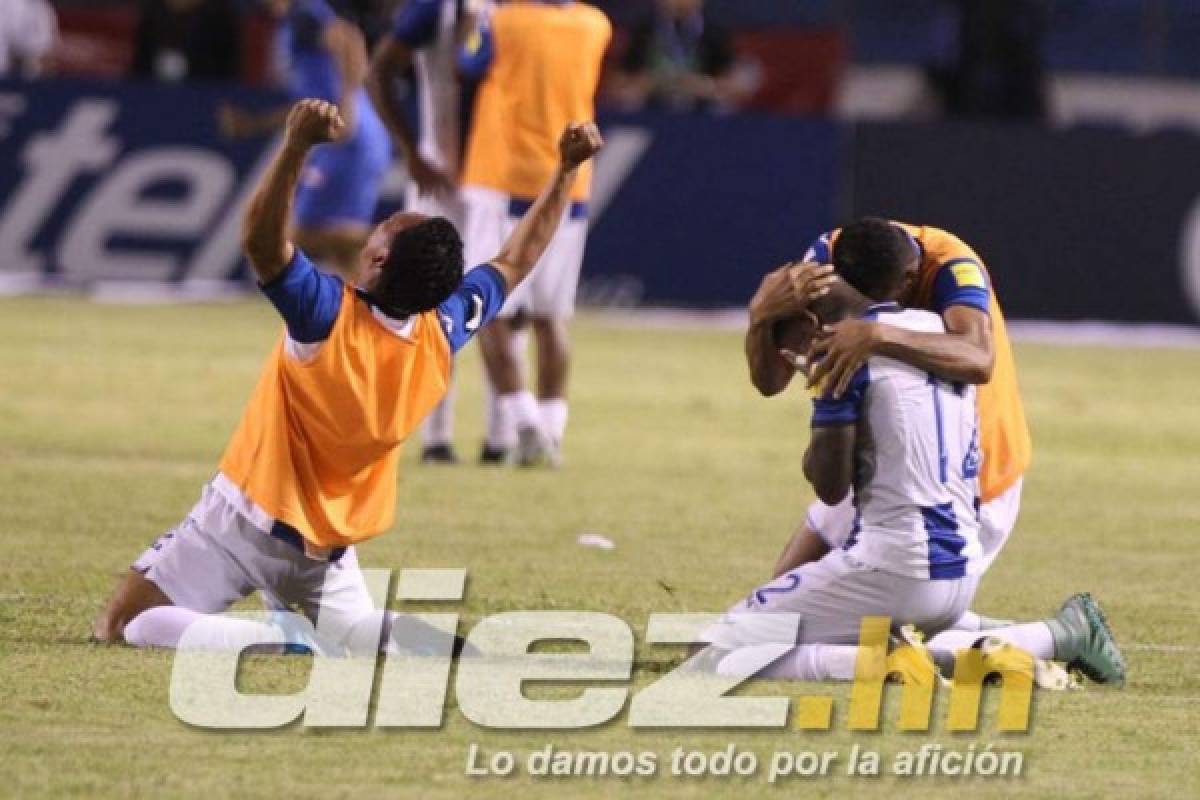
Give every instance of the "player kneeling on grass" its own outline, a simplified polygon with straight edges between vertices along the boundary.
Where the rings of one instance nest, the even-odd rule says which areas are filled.
[[[931,226],[916,226],[867,216],[817,238],[805,254],[803,263],[788,265],[767,275],[750,305],[751,321],[746,338],[746,352],[753,383],[767,397],[784,391],[797,368],[780,354],[772,333],[779,324],[804,314],[808,295],[834,272],[876,300],[896,300],[907,307],[935,312],[944,322],[945,332],[933,333],[907,330],[866,320],[849,319],[818,335],[811,355],[824,354],[809,377],[810,386],[826,375],[837,396],[870,355],[888,356],[924,370],[947,382],[975,385],[979,419],[980,475],[980,533],[984,570],[997,558],[1017,523],[1025,474],[1032,460],[1032,443],[1018,386],[1015,358],[1006,332],[1006,321],[983,260],[961,238]],[[856,515],[852,493],[836,506],[813,502],[803,525],[776,569],[776,575],[796,567],[830,547],[839,547],[850,537]],[[953,625],[956,629],[978,631],[1009,624],[968,611]],[[904,285],[889,296],[871,293],[886,282],[876,278],[904,270]]]
[[[981,638],[980,632],[948,631],[971,604],[985,562],[980,540],[978,421],[974,386],[943,381],[926,371],[888,357],[870,356],[838,398],[830,388],[814,400],[811,442],[804,458],[804,473],[823,502],[836,506],[853,491],[857,517],[847,544],[759,586],[702,637],[717,647],[717,671],[739,675],[762,663],[762,647],[799,643],[762,673],[770,677],[814,680],[854,678],[861,619],[870,616],[891,618],[894,632],[908,624],[931,636],[930,650],[951,654]],[[1100,682],[1123,682],[1124,662],[1099,608],[1087,594],[1071,597],[1056,616],[1040,622],[1000,627],[986,632],[1039,658],[1064,661]],[[849,319],[865,319],[913,332],[944,333],[942,318],[930,312],[903,309],[894,302],[874,303],[866,296],[895,297],[904,284],[904,271],[877,274],[879,286],[853,287],[840,278],[818,288],[806,313],[777,331],[780,343],[791,352],[804,352],[820,327]]]
[[[448,220],[409,213],[396,214],[375,228],[361,254],[357,287],[322,272],[287,238],[288,221],[299,175],[310,149],[338,139],[344,124],[336,107],[318,99],[295,104],[288,118],[285,142],[252,198],[245,220],[244,247],[264,292],[287,325],[268,361],[216,474],[187,518],[148,549],[121,581],[93,629],[96,639],[145,646],[175,646],[188,626],[203,615],[220,612],[257,588],[274,607],[297,606],[314,623],[320,613],[322,640],[345,646],[379,629],[379,620],[356,562],[354,544],[386,531],[395,516],[399,446],[445,393],[453,355],[499,311],[507,294],[527,276],[547,247],[568,204],[577,169],[597,152],[603,143],[594,124],[569,125],[559,142],[559,168],[494,260],[463,277],[462,240]],[[263,623],[223,618],[211,630],[211,647],[235,649],[275,638]],[[389,616],[388,645],[405,646],[398,619]]]

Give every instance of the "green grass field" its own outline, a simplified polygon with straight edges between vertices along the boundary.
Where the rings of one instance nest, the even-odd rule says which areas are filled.
[[[946,734],[937,709],[931,734],[896,733],[893,704],[880,734],[845,731],[845,689],[814,685],[758,687],[774,694],[835,694],[834,731],[633,731],[623,716],[597,730],[553,732],[490,732],[465,721],[451,699],[441,731],[211,732],[188,728],[167,706],[172,654],[88,645],[89,624],[119,574],[150,541],[185,515],[214,466],[277,329],[265,303],[170,307],[103,306],[62,299],[0,300],[0,795],[206,797],[604,797],[631,790],[650,796],[755,797],[783,793],[820,797],[947,795],[967,792],[976,797],[1200,797],[1200,598],[1195,589],[1196,552],[1200,544],[1200,351],[1020,346],[1017,355],[1036,448],[1018,531],[983,585],[976,607],[986,613],[1024,618],[1042,617],[1071,592],[1089,588],[1104,604],[1131,663],[1129,687],[1037,695],[1031,733],[998,735],[990,712],[977,735]],[[566,468],[559,472],[420,467],[407,450],[396,529],[360,549],[362,562],[377,567],[450,566],[471,571],[463,627],[492,612],[516,609],[590,609],[619,615],[639,634],[637,685],[649,683],[679,651],[640,642],[651,611],[719,611],[763,578],[811,496],[799,469],[809,405],[799,392],[767,402],[748,386],[736,332],[637,328],[586,315],[574,326],[578,352]],[[1025,774],[1015,779],[846,778],[835,764],[832,776],[768,785],[763,778],[672,778],[663,764],[676,746],[716,752],[731,742],[766,759],[776,750],[841,750],[855,743],[890,754],[929,741],[1022,751]],[[654,779],[465,778],[467,747],[524,753],[551,743],[565,749],[656,751],[662,766]],[[472,349],[462,358],[458,446],[473,457],[481,435],[478,355]],[[303,687],[309,659],[256,657],[248,668],[253,685],[291,692]],[[577,546],[580,532],[603,533],[618,544],[611,553]]]

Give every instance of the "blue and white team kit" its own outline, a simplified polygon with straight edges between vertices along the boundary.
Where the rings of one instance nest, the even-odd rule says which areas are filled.
[[[131,568],[151,580],[175,605],[202,613],[218,613],[257,589],[271,608],[297,607],[315,624],[320,612],[324,629],[339,635],[376,610],[359,570],[354,545],[339,546],[318,557],[297,529],[274,517],[222,469],[205,488],[199,501],[180,524],[163,535],[137,559]],[[492,265],[480,265],[466,275],[457,289],[435,311],[436,325],[420,325],[423,314],[401,319],[389,317],[358,290],[348,297],[341,279],[321,272],[299,248],[285,272],[261,288],[286,323],[280,358],[308,369],[330,345],[338,322],[352,316],[366,316],[373,336],[400,341],[407,350],[423,346],[420,336],[443,337],[449,353],[457,353],[499,312],[506,298],[506,281]],[[289,396],[289,402],[320,406],[328,397]],[[387,394],[386,379],[357,382]],[[386,347],[376,347],[373,351],[382,361]]]
[[[764,644],[793,643],[856,644],[863,616],[891,617],[895,628],[912,623],[929,637],[953,625],[969,607],[984,567],[979,537],[979,455],[975,390],[973,386],[946,383],[915,367],[875,355],[854,377],[851,387],[840,400],[825,394],[814,401],[812,426],[857,425],[854,488],[857,514],[850,539],[818,561],[806,564],[756,588],[707,631],[704,639],[725,650]],[[938,315],[882,303],[871,308],[866,316],[888,325],[921,332],[945,333],[944,323]],[[798,639],[790,615],[800,616]]]
[[[346,140],[316,148],[306,163],[295,199],[294,213],[297,224],[305,228],[328,228],[340,224],[369,225],[373,222],[382,185],[391,161],[391,147],[388,133],[364,89],[360,87],[354,97],[353,128]],[[282,55],[285,59],[289,93],[293,100],[316,98],[337,104],[341,102],[341,77],[333,56],[322,44],[326,29],[336,20],[336,14],[325,0],[295,0],[280,31]]]
[[[392,27],[392,37],[412,50],[418,108],[418,151],[426,161],[456,181],[460,173],[471,108],[471,85],[460,80],[458,68],[460,22],[466,10],[464,0],[407,0],[397,12]],[[463,199],[459,191],[422,194],[411,180],[406,188],[405,205],[407,210],[449,219],[459,231],[465,231],[466,212]],[[479,1],[479,13],[487,13],[490,3]]]

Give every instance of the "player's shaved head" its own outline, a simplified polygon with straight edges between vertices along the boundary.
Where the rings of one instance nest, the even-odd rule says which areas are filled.
[[[919,253],[911,237],[902,229],[888,220],[876,217],[863,217],[842,228],[833,247],[832,259],[838,275],[863,294],[875,301],[897,300],[905,292],[910,280],[910,274],[918,268]]]

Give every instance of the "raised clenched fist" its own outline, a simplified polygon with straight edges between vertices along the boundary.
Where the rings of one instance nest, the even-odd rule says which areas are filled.
[[[345,124],[336,105],[319,99],[305,99],[296,103],[289,113],[286,123],[286,134],[288,145],[308,149],[320,144],[336,141],[341,138],[345,130]]]
[[[597,127],[593,122],[578,124],[571,124],[564,130],[559,143],[560,157],[564,166],[569,169],[577,167],[595,155],[604,146],[604,141]]]

